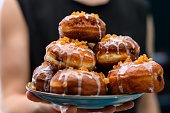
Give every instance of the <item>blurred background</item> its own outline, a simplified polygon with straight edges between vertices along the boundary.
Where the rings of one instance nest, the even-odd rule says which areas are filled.
[[[155,60],[161,64],[163,66],[164,70],[165,87],[163,91],[159,93],[158,92],[158,96],[162,112],[162,113],[166,113],[170,112],[169,108],[170,106],[170,70],[170,43],[169,45],[170,39],[170,33],[169,35],[170,27],[170,15],[168,14],[170,10],[169,7],[170,1],[166,0],[161,0],[163,1],[157,0],[148,0],[148,1],[150,5],[151,11],[153,15],[154,20],[155,32],[155,47],[154,60]]]
[[[170,1],[166,0],[111,0],[107,0],[96,5],[94,1],[90,4],[85,2],[87,0],[74,0],[76,1],[67,0],[57,1],[53,0],[49,1],[43,0],[17,0],[26,21],[29,30],[30,44],[30,60],[31,64],[30,69],[31,74],[35,68],[43,62],[43,57],[45,53],[45,49],[46,45],[50,43],[51,41],[55,40],[59,37],[58,30],[58,25],[61,20],[66,16],[70,14],[74,11],[84,11],[90,13],[98,13],[101,19],[106,23],[107,27],[107,33],[114,33],[124,35],[128,35],[134,38],[138,42],[141,47],[141,54],[145,53],[147,52],[149,56],[153,56],[154,60],[162,65],[164,69],[165,88],[162,92],[158,93],[158,100],[160,104],[161,112],[164,113],[169,113],[170,111],[169,106],[170,108],[170,43],[169,45],[170,39],[170,18],[169,11],[170,11],[169,7]],[[36,44],[40,45],[35,48],[35,47]]]

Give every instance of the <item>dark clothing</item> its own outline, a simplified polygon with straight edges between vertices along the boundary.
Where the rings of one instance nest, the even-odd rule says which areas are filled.
[[[39,65],[43,62],[44,57],[45,53],[45,47],[52,41],[57,40],[59,36],[58,29],[58,25],[61,20],[66,16],[71,14],[74,11],[84,11],[88,13],[98,13],[100,17],[106,24],[106,29],[107,27],[106,33],[121,35],[128,35],[132,37],[135,41],[137,41],[141,48],[141,54],[145,53],[146,28],[146,17],[149,12],[149,6],[145,0],[111,0],[108,4],[100,6],[95,7],[91,7],[80,4],[71,0],[49,0],[51,1],[43,0],[19,0],[19,2],[29,28],[30,36],[30,52],[31,68],[31,72]]]

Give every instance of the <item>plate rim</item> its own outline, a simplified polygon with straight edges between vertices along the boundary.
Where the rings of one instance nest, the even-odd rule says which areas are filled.
[[[34,90],[32,90],[30,85],[28,84],[32,84],[32,82],[28,82],[26,86],[26,89],[31,92],[34,92],[47,95],[51,95],[61,97],[73,97],[77,98],[75,97],[82,98],[89,98],[87,99],[92,98],[108,98],[112,97],[115,98],[119,98],[117,97],[122,98],[129,97],[130,95],[133,96],[141,95],[141,96],[146,93],[131,94],[127,94],[117,95],[92,95],[88,96],[76,95],[69,95],[57,94],[53,93],[45,92]]]

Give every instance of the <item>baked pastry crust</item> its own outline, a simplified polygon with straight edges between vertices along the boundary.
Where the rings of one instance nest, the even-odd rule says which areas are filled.
[[[96,56],[97,62],[101,67],[105,66],[104,67],[112,66],[116,64],[120,61],[123,61],[127,59],[125,58],[132,58],[130,59],[135,60],[137,57],[140,51],[140,47],[139,46],[131,37],[127,36],[122,36],[112,35],[108,34],[100,41],[102,42],[98,42],[94,49],[95,54]]]
[[[57,41],[55,41],[50,44],[46,47],[46,50],[45,61],[49,62],[57,68],[60,69],[62,69],[70,67],[75,67],[73,68],[77,69],[81,68],[83,65],[86,66],[89,70],[93,70],[95,66],[96,62],[95,56],[94,52],[90,49],[88,47],[85,43],[87,42],[80,42],[77,40],[73,40],[73,38],[70,42],[70,39],[66,37],[63,38],[61,38]]]
[[[105,95],[106,93],[106,85],[102,77],[97,75],[94,73],[86,71],[79,70],[73,69],[63,69],[65,70],[60,70],[55,74],[50,83],[50,92],[53,93],[61,94],[76,95]]]
[[[74,39],[82,40],[91,42],[95,42],[99,41],[102,37],[104,37],[106,30],[105,23],[97,16],[99,15],[91,14],[87,14],[84,12],[78,13],[80,12],[73,12],[72,15],[66,16],[59,24],[59,31],[60,37],[64,37],[65,36]]]
[[[41,63],[43,64],[39,66],[34,70],[32,77],[32,83],[34,88],[38,91],[42,91],[49,92],[50,88],[50,81],[53,76],[56,72],[57,70],[53,68],[50,64],[45,63]]]
[[[140,93],[148,93],[159,92],[164,89],[164,85],[163,70],[161,66],[157,63],[154,61],[150,61],[146,62],[136,63],[137,61],[134,62],[129,62],[122,64],[109,72],[108,77],[110,82],[108,85],[109,92],[112,94],[129,93],[127,94]]]

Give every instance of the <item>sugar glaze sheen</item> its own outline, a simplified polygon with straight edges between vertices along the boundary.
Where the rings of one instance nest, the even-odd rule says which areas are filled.
[[[130,94],[137,93],[151,93],[160,92],[164,87],[163,72],[163,68],[157,63],[156,62],[146,58],[145,55],[140,57],[136,60],[134,62],[130,62],[120,63],[118,66],[114,67],[113,68],[111,71],[109,71],[108,77],[110,81],[109,85],[108,86],[109,89],[112,94],[120,94],[126,93]],[[144,61],[140,62],[141,57],[143,59],[147,59],[147,61]]]
[[[103,78],[93,73],[86,71],[69,69],[65,69],[57,72],[52,79],[50,83],[50,92],[60,94],[66,95],[64,94],[75,95],[105,95],[106,93],[106,85]]]
[[[83,12],[74,12],[70,15],[65,17],[59,24],[58,30],[59,30],[60,37],[62,37],[67,36],[67,37],[76,39],[83,40],[91,42],[95,42],[100,41],[102,37],[104,37],[106,30],[106,24],[101,20],[97,14],[90,14]]]

